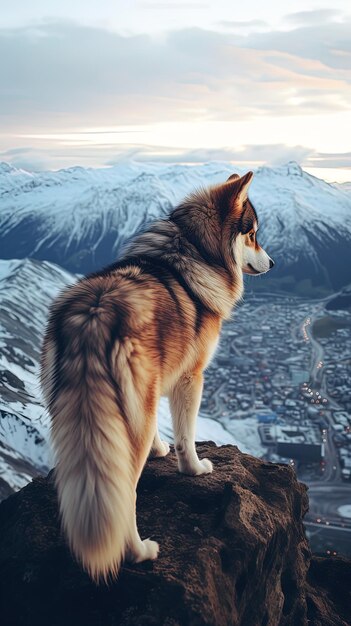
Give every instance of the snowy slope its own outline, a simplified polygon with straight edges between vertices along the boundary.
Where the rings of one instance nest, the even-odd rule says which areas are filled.
[[[50,464],[49,448],[47,444],[48,430],[48,417],[43,409],[38,380],[40,343],[49,304],[56,293],[66,284],[72,281],[73,276],[49,263],[32,260],[0,261],[0,418],[0,496],[9,492],[9,488],[20,488],[39,470],[45,470]]]
[[[195,166],[150,164],[129,162],[102,169],[86,169],[78,167],[52,172],[30,173],[5,164],[0,165],[0,247],[2,257],[7,258],[28,256],[55,262],[74,272],[86,272],[110,263],[118,254],[123,243],[147,222],[166,213],[191,190],[226,180],[236,168],[229,164],[216,162]],[[292,275],[296,281],[310,278],[316,283],[339,288],[349,281],[349,254],[351,239],[351,191],[349,185],[331,185],[306,173],[295,162],[274,169],[263,167],[258,169],[250,190],[250,197],[257,209],[261,224],[260,239],[276,262],[276,267],[266,280],[268,288],[271,278]]]
[[[39,368],[39,352],[49,304],[58,291],[74,280],[74,276],[51,263],[33,260],[0,261],[0,473],[0,499],[27,483],[37,472],[44,472],[51,466],[52,462],[49,446],[49,418],[43,407],[38,378]],[[235,436],[225,430],[219,423],[207,418],[199,418],[197,436],[201,440],[213,440],[217,443],[237,443],[243,451],[258,455],[262,452],[257,431],[253,432],[250,423],[239,425],[236,421]],[[162,399],[159,414],[159,425],[162,436],[168,441],[172,440],[171,422],[167,401]]]

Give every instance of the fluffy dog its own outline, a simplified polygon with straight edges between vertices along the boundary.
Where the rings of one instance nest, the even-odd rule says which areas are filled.
[[[203,373],[216,348],[223,320],[228,318],[234,305],[243,295],[243,273],[260,274],[268,271],[274,263],[257,242],[258,219],[246,194],[253,175],[250,171],[244,176],[233,175],[223,184],[194,193],[172,211],[168,218],[156,222],[130,244],[123,257],[110,267],[80,280],[64,291],[52,305],[42,351],[42,385],[52,420],[52,438],[57,460],[55,475],[63,527],[73,553],[94,580],[115,578],[124,558],[137,562],[158,557],[158,544],[153,540],[140,538],[136,522],[136,486],[148,456],[165,456],[169,450],[169,445],[161,440],[157,428],[157,406],[161,395],[168,395],[173,421],[175,447],[180,472],[194,476],[211,472],[213,464],[207,459],[198,459],[195,446],[195,424],[203,388]]]

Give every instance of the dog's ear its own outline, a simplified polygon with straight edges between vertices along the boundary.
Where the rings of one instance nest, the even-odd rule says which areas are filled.
[[[229,177],[227,181],[217,189],[217,197],[221,213],[223,217],[233,211],[237,212],[240,206],[241,207],[247,197],[248,189],[253,177],[253,172],[249,172],[241,177],[235,174]]]
[[[225,190],[225,194],[227,197],[231,196],[233,200],[245,201],[248,189],[253,177],[253,172],[249,171],[248,173],[241,177],[236,174],[231,175],[223,186]]]
[[[250,171],[249,172],[240,178],[237,182],[238,187],[236,193],[236,198],[243,202],[247,197],[248,189],[251,183],[253,177],[253,173],[254,172]]]
[[[227,180],[226,182],[240,179],[240,176],[238,174],[234,173],[235,174],[230,175]]]

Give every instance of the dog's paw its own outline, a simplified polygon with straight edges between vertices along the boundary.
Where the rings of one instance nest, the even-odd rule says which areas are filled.
[[[161,446],[157,448],[152,448],[150,454],[150,458],[164,457],[165,456],[170,452],[170,446],[168,442],[162,441],[161,442]]]
[[[155,541],[149,539],[145,539],[139,543],[130,550],[128,555],[127,560],[132,563],[140,563],[147,560],[153,560],[157,559],[159,551],[159,544]]]
[[[145,560],[156,560],[158,556],[159,552],[159,544],[155,541],[149,539],[145,539],[143,542],[145,550],[146,556],[145,555]]]
[[[206,458],[201,460],[198,459],[197,462],[189,464],[189,462],[185,463],[180,461],[179,466],[179,472],[188,475],[193,476],[197,476],[210,473],[213,471],[213,467],[212,462]]]
[[[213,465],[211,461],[208,459],[206,458],[199,461],[200,467],[199,471],[195,474],[198,475],[212,473],[213,469]]]

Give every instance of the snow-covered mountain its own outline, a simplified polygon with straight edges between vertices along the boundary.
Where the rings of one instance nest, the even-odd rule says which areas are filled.
[[[48,417],[43,408],[38,378],[40,343],[49,304],[56,293],[73,279],[71,275],[50,263],[33,260],[2,260],[0,264],[0,420],[0,497],[6,495],[13,489],[19,488],[40,470],[44,471],[50,464],[49,448],[47,444]]]
[[[73,281],[75,277],[59,267],[48,262],[28,259],[20,260],[0,261],[0,460],[0,499],[27,483],[35,474],[46,472],[52,463],[49,442],[49,417],[43,406],[39,383],[39,357],[41,340],[45,325],[49,305],[55,295],[65,286]],[[235,424],[235,434],[228,432],[215,420],[199,417],[197,437],[201,440],[214,440],[217,444],[230,443],[237,443],[242,451],[258,455],[263,452],[254,420]],[[159,412],[159,425],[162,435],[168,442],[172,440],[171,421],[167,402],[163,398]]]
[[[0,248],[2,258],[32,257],[58,263],[70,271],[83,273],[107,264],[115,259],[123,243],[147,222],[166,213],[189,192],[196,188],[223,181],[235,170],[243,172],[227,163],[209,163],[196,166],[147,164],[130,162],[100,169],[71,168],[54,172],[33,173],[17,169],[7,164],[0,165]],[[263,282],[268,287],[277,279],[298,283],[307,279],[325,287],[339,288],[350,281],[349,271],[351,235],[351,189],[346,185],[329,184],[306,173],[295,162],[274,169],[263,167],[258,169],[250,190],[250,197],[257,209],[261,224],[260,239],[276,262],[276,268]]]

